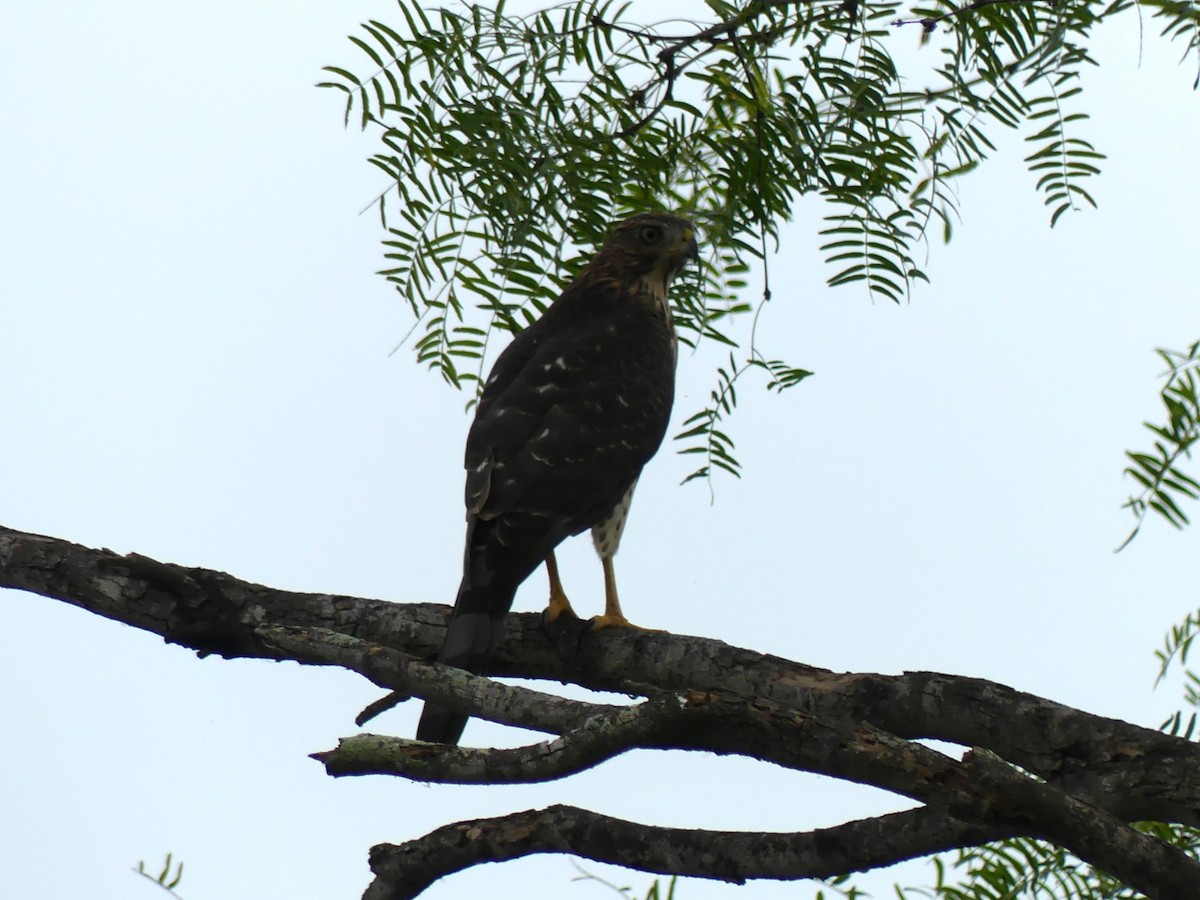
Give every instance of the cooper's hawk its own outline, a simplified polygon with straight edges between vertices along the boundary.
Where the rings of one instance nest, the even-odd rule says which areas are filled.
[[[553,551],[562,540],[590,528],[604,568],[606,608],[591,627],[630,626],[620,610],[612,564],[632,494],[642,468],[662,443],[672,406],[677,349],[667,291],[684,264],[698,254],[693,225],[683,219],[660,213],[639,214],[620,224],[593,259],[535,323],[519,334],[501,354],[485,384],[467,440],[465,453],[467,526],[463,576],[439,661],[480,675],[486,670],[517,588],[544,561],[551,579],[550,619],[572,611],[558,578]],[[468,717],[428,702],[416,731],[419,740],[457,744]]]

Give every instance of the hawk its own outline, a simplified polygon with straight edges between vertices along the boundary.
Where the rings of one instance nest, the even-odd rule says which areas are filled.
[[[553,549],[566,538],[591,529],[605,578],[605,610],[590,627],[630,626],[619,605],[613,565],[633,491],[643,468],[663,441],[673,402],[677,346],[668,299],[669,286],[688,260],[699,256],[692,223],[663,213],[643,213],[621,222],[592,260],[535,323],[519,334],[498,358],[482,390],[465,449],[467,526],[462,579],[439,661],[478,674],[485,673],[518,586],[545,561],[550,581],[549,620],[574,613],[559,580]],[[427,702],[417,730],[418,740],[457,744],[468,717]]]

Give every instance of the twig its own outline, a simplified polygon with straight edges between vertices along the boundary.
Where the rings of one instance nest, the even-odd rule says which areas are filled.
[[[1052,8],[1056,7],[1058,0],[975,0],[963,6],[954,8],[940,15],[913,19],[897,19],[889,23],[894,26],[902,26],[914,24],[920,24],[928,34],[933,32],[942,21],[961,16],[969,12],[979,10],[989,6],[1000,5],[1015,5],[1045,2]]]

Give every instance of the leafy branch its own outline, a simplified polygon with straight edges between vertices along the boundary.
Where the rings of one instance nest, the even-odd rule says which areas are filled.
[[[895,26],[903,26],[916,24],[922,26],[926,33],[933,32],[941,23],[993,5],[1039,2],[1047,2],[1047,0],[974,0],[970,3],[949,9],[939,14],[909,19],[900,18],[890,23]]]
[[[144,860],[139,860],[138,865],[133,871],[148,880],[156,884],[173,897],[183,900],[174,889],[181,883],[183,871],[183,861],[178,862],[172,871],[172,854],[168,852],[163,866],[158,875],[154,876],[146,870]]]
[[[961,850],[948,861],[940,857],[933,860],[935,881],[929,888],[896,888],[898,900],[912,900],[919,897],[940,900],[996,900],[1000,898],[1028,898],[1032,900],[1141,900],[1145,895],[1083,861],[1066,849],[1044,841],[1025,837],[1018,837]],[[1181,851],[1193,859],[1200,856],[1200,830],[1183,826],[1168,826],[1161,823],[1141,822],[1134,825],[1137,830]]]
[[[1136,525],[1117,550],[1123,549],[1139,532],[1149,512],[1153,511],[1180,530],[1191,521],[1178,503],[1184,498],[1195,499],[1200,495],[1200,484],[1179,467],[1180,460],[1191,457],[1191,448],[1200,435],[1200,401],[1197,394],[1197,370],[1200,365],[1200,340],[1181,352],[1160,348],[1156,352],[1169,368],[1159,395],[1167,416],[1163,424],[1144,422],[1144,426],[1155,435],[1152,451],[1126,451],[1131,464],[1123,470],[1143,488],[1138,495],[1129,497],[1123,507],[1131,510],[1136,520]]]
[[[416,0],[398,0],[397,22],[369,20],[352,39],[360,64],[327,67],[323,86],[345,96],[344,120],[378,132],[381,147],[369,160],[387,180],[376,202],[385,232],[385,275],[415,316],[412,344],[418,360],[455,387],[479,383],[493,333],[517,331],[544,310],[617,218],[648,207],[683,211],[698,222],[708,257],[699,277],[678,284],[673,298],[681,340],[695,347],[708,340],[738,350],[746,340],[736,323],[755,308],[737,298],[789,221],[810,197],[826,207],[819,233],[832,287],[851,286],[899,304],[927,277],[917,258],[932,236],[948,242],[959,217],[954,186],[996,151],[989,132],[996,127],[1029,130],[1027,164],[1056,224],[1068,210],[1095,203],[1085,180],[1096,175],[1102,154],[1076,133],[1087,116],[1079,109],[1092,29],[1134,7],[1131,0],[977,0],[964,6],[945,0],[809,0],[708,0],[709,20],[654,24],[634,18],[646,6],[602,0],[573,0],[522,17],[478,4],[428,11]],[[688,418],[682,452],[705,454],[708,474],[738,469],[723,421],[736,367],[720,373],[714,401]],[[1150,0],[1135,7],[1163,20],[1164,33],[1198,56],[1200,19],[1192,4],[1178,0]],[[895,48],[901,25],[922,23],[930,50],[900,73]],[[804,371],[781,361],[780,370]]]
[[[1200,631],[1200,609],[1187,614],[1183,621],[1171,627],[1165,639],[1163,648],[1154,652],[1159,662],[1159,672],[1156,679],[1156,685],[1166,678],[1172,666],[1176,664],[1182,668],[1185,681],[1184,692],[1185,702],[1194,707],[1200,707],[1200,677],[1187,667],[1187,658],[1195,640]],[[1169,719],[1167,725],[1173,725],[1177,729],[1181,727],[1181,716],[1177,713],[1173,721]]]

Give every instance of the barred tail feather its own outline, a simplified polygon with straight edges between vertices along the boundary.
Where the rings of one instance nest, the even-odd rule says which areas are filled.
[[[460,590],[438,661],[480,675],[485,674],[494,649],[501,635],[504,615],[511,605],[514,591],[498,598],[493,591],[472,590],[464,583]],[[461,737],[469,716],[431,702],[426,702],[415,734],[418,740],[456,745]]]

